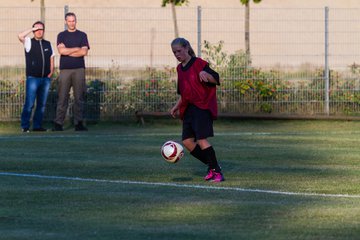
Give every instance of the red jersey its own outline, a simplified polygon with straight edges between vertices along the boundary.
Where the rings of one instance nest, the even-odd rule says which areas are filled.
[[[180,118],[183,119],[185,110],[190,103],[196,106],[201,109],[206,109],[210,111],[213,119],[216,119],[218,114],[217,107],[216,89],[216,85],[203,82],[200,81],[199,73],[204,70],[205,67],[208,66],[208,62],[207,62],[200,58],[194,58],[194,61],[191,60],[185,67],[182,67],[181,63],[177,66],[178,80],[178,91],[180,94],[182,100],[179,109]]]

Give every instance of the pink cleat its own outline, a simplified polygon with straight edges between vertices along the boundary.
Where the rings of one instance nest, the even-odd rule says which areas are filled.
[[[223,175],[220,171],[219,173],[217,172],[213,172],[213,176],[214,175],[212,179],[212,182],[221,182],[225,180]]]
[[[213,179],[215,175],[215,171],[213,169],[209,169],[208,172],[208,174],[203,178],[207,181],[209,181]]]

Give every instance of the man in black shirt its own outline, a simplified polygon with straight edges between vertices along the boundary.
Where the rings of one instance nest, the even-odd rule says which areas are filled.
[[[76,15],[70,12],[65,15],[65,22],[67,26],[67,30],[59,33],[57,37],[57,46],[60,57],[60,71],[58,89],[58,98],[56,114],[53,131],[63,131],[63,126],[68,106],[69,94],[71,87],[73,88],[74,98],[74,117],[75,131],[85,131],[89,130],[83,125],[84,99],[86,90],[85,73],[85,65],[84,56],[86,56],[90,47],[88,41],[86,33],[85,33],[76,29]]]

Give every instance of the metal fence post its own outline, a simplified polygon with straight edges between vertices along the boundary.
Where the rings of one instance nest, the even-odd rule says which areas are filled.
[[[329,75],[329,65],[328,61],[329,53],[328,54],[329,46],[329,34],[328,30],[329,12],[329,8],[327,7],[325,7],[325,63],[324,70],[325,92],[325,104],[324,111],[326,115],[329,115],[329,85],[330,87],[329,80],[330,82]]]
[[[64,7],[64,17],[69,11],[69,7],[70,6],[66,5]],[[67,30],[67,26],[68,25],[64,24],[64,30]]]
[[[202,11],[201,6],[198,6],[197,9],[197,40],[198,54],[197,52],[198,57],[201,57],[201,9]]]

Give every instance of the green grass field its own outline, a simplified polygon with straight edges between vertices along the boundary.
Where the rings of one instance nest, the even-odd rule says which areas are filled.
[[[30,133],[24,134],[19,132],[18,123],[0,123],[0,239],[12,240],[19,239],[82,239],[177,239],[181,240],[198,239],[345,239],[360,239],[360,121],[215,121],[215,137],[210,139],[216,151],[226,179],[223,183],[208,183],[203,181],[206,168],[186,152],[184,158],[176,164],[170,164],[161,159],[160,150],[162,143],[169,139],[180,140],[181,127],[178,121],[152,120],[144,128],[134,123],[105,123],[89,126],[89,132],[79,133],[70,128],[63,132]]]

